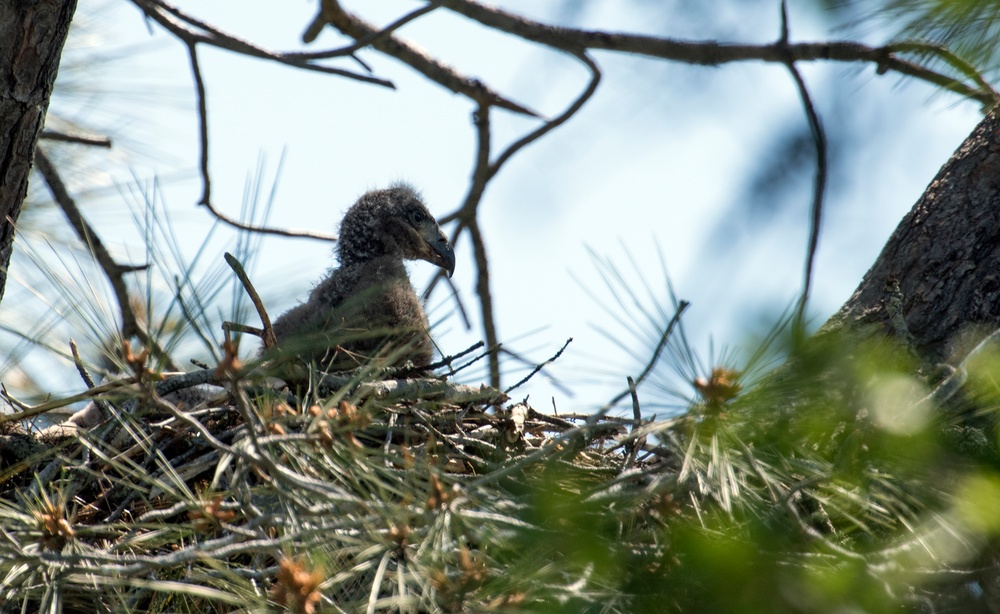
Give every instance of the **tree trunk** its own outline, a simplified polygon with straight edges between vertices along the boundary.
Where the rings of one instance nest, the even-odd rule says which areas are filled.
[[[0,299],[4,292],[14,239],[14,230],[26,193],[36,143],[45,118],[63,47],[78,0],[0,0]]]
[[[963,358],[975,343],[1000,326],[1000,113],[995,109],[988,114],[940,171],[911,210],[902,220],[855,292],[837,314],[823,327],[824,331],[850,328],[856,331],[879,330],[896,334],[928,362],[944,362]]]

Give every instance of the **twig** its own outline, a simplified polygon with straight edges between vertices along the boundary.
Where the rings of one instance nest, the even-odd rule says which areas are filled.
[[[690,303],[683,300],[678,303],[674,316],[671,319],[663,333],[655,349],[651,358],[641,373],[635,380],[635,387],[641,384],[649,374],[658,361],[660,356],[665,348],[674,328],[677,326],[684,311],[689,307]],[[617,395],[600,409],[599,413],[605,412],[615,405],[631,392],[629,388]]]
[[[284,55],[261,51],[249,43],[228,36],[206,23],[200,21],[159,0],[133,0],[136,4],[184,42],[188,51],[198,110],[199,128],[199,168],[202,184],[202,192],[198,204],[206,208],[216,219],[235,228],[257,233],[299,238],[307,238],[325,241],[337,241],[336,236],[325,233],[303,230],[291,230],[257,226],[239,221],[218,210],[211,201],[211,180],[209,158],[209,135],[206,88],[197,53],[197,43],[212,44],[255,57],[267,57],[302,68],[313,66],[300,61],[295,62],[280,60]],[[211,37],[200,35],[182,27],[158,11],[157,7],[209,33]],[[226,40],[230,46],[218,45],[218,39]],[[380,83],[391,87],[391,83],[375,80]],[[334,71],[339,75],[344,71]]]
[[[110,138],[105,136],[77,135],[63,133],[52,130],[43,130],[38,137],[41,139],[55,141],[72,143],[107,148],[112,148],[112,142]]]
[[[267,234],[292,238],[303,238],[330,242],[338,241],[337,235],[313,231],[294,229],[286,229],[258,226],[246,223],[231,217],[220,211],[210,202],[200,202],[199,205],[203,206],[218,220],[228,225],[238,229],[261,234]]]
[[[516,361],[531,368],[535,367],[537,363],[526,358],[517,352],[513,351],[506,347],[501,347],[498,351]],[[542,370],[541,375],[549,380],[549,383],[564,394],[570,397],[574,396],[574,392],[550,373]]]
[[[583,90],[563,112],[558,116],[509,145],[495,160],[491,165],[491,177],[497,173],[500,169],[514,154],[564,123],[579,111],[586,102],[592,97],[600,83],[602,75],[599,66],[583,51],[572,51],[571,55],[585,65],[591,73],[591,77],[587,85]]]
[[[928,82],[991,107],[1000,99],[1000,94],[990,86],[982,87],[983,79],[979,77],[973,80],[981,87],[972,87],[949,76],[899,58],[897,52],[910,50],[897,44],[874,47],[851,41],[787,44],[780,41],[767,45],[735,44],[712,41],[689,41],[626,33],[575,29],[545,24],[470,0],[441,0],[443,6],[492,28],[538,43],[569,50],[591,49],[631,53],[691,64],[715,66],[738,61],[759,61],[784,64],[788,62],[815,61],[863,62],[874,64],[880,74],[889,70]]]
[[[186,41],[187,45],[193,80],[195,85],[199,124],[199,167],[202,184],[202,194],[198,204],[208,206],[211,201],[211,180],[209,168],[209,136],[206,89],[201,72],[195,43],[191,41]]]
[[[808,120],[814,141],[817,154],[816,168],[810,220],[810,226],[802,292],[794,321],[793,330],[797,338],[805,337],[805,314],[811,287],[816,254],[818,246],[827,176],[827,148],[825,134],[818,114],[812,101],[804,80],[797,68],[794,59],[788,58],[786,65],[794,80]],[[781,36],[778,43],[787,47],[789,34],[787,4],[786,0],[781,1]]]
[[[21,412],[0,415],[0,425],[10,422],[22,420],[39,415],[43,413],[81,401],[89,399],[97,395],[115,390],[134,383],[138,380],[134,377],[128,377],[121,380],[111,382],[94,387],[80,393],[34,406],[24,406],[18,402],[24,408]],[[5,390],[1,394],[10,401],[16,402]]]
[[[487,184],[516,152],[564,123],[578,111],[595,92],[601,77],[599,69],[586,54],[576,53],[576,57],[586,64],[591,71],[591,78],[587,86],[560,115],[512,143],[494,161],[490,159],[491,141],[490,106],[481,103],[474,117],[477,135],[477,150],[475,167],[469,190],[463,203],[457,211],[444,217],[442,223],[455,219],[459,222],[453,233],[452,240],[453,245],[462,229],[467,229],[472,240],[478,275],[476,286],[479,298],[486,342],[491,346],[499,345],[499,335],[497,331],[490,287],[489,266],[485,243],[478,222],[478,208]],[[498,355],[490,355],[490,380],[492,386],[500,388],[500,371]]]
[[[440,6],[440,2],[435,0],[422,7],[407,14],[374,33],[356,40],[353,44],[338,48],[325,51],[308,53],[290,53],[286,56],[308,60],[326,59],[343,56],[353,56],[354,53],[399,29],[408,23],[432,11]],[[328,23],[323,17],[322,7],[320,11],[302,35],[303,43],[312,43],[320,32]]]
[[[633,415],[635,422],[632,426],[631,431],[634,435],[637,425],[642,425],[642,417],[635,380],[629,375],[627,379],[629,391],[632,399]],[[646,436],[641,436],[632,441],[626,458],[620,473],[627,471],[633,465],[639,450],[646,444]]]
[[[226,261],[236,274],[254,305],[263,325],[263,333],[262,337],[265,349],[270,349],[277,346],[277,340],[274,333],[271,321],[267,312],[259,295],[250,281],[241,263],[233,256],[227,252],[223,255]]]
[[[265,49],[247,41],[231,35],[205,22],[196,19],[162,0],[131,0],[147,16],[186,43],[191,44],[201,43],[247,56],[268,60],[305,70],[330,74],[394,89],[394,85],[390,81],[337,68],[313,63],[308,59],[292,54]]]
[[[483,353],[457,368],[451,369],[448,375],[450,377],[464,370],[484,358],[492,355],[498,352],[502,347],[502,345],[498,345],[487,348]]]
[[[495,106],[520,114],[532,117],[541,117],[538,113],[497,93],[477,79],[471,78],[445,65],[410,43],[391,34],[381,36],[379,29],[343,9],[337,0],[321,0],[321,10],[316,19],[321,19],[357,41],[371,39],[371,45],[377,49],[400,60],[433,81],[454,92],[461,94],[482,105]]]
[[[74,340],[71,339],[69,343],[75,366],[88,388],[95,388],[96,384],[86,368],[79,353],[78,348]],[[95,398],[93,401],[95,405],[101,413],[101,419],[105,419],[111,415],[110,408],[104,399]]]
[[[552,363],[560,357],[564,351],[573,340],[573,338],[568,338],[562,347],[550,358],[544,362],[536,365],[530,373],[518,382],[504,391],[505,394],[509,394],[513,390],[525,383],[529,380],[544,367]]]
[[[247,334],[263,338],[264,334],[264,329],[247,325],[232,322],[228,321],[224,321],[222,325],[224,331],[228,332],[231,331]]]
[[[472,352],[484,346],[484,341],[480,341],[457,354],[450,355],[437,362],[425,367],[426,370],[433,370],[445,366],[451,368],[452,362],[467,355]]]
[[[487,254],[483,236],[479,228],[478,220],[473,220],[467,227],[472,239],[475,260],[477,264],[477,274],[476,290],[480,303],[486,342],[490,347],[499,347],[499,336],[494,314],[492,296],[490,286],[490,272]],[[498,353],[494,352],[489,355],[490,386],[500,389],[500,370]]]

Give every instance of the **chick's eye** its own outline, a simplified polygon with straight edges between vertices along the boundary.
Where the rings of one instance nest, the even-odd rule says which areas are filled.
[[[410,213],[410,219],[413,224],[418,224],[422,221],[423,217],[422,213],[415,210]]]

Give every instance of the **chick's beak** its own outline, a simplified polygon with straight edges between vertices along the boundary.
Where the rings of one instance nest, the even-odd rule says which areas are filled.
[[[432,223],[424,226],[421,230],[420,234],[423,241],[428,249],[424,259],[446,270],[450,279],[454,271],[456,263],[455,253],[453,247],[438,226]]]
[[[454,250],[447,238],[442,235],[429,245],[437,257],[433,263],[447,271],[449,279],[453,275],[456,263]]]

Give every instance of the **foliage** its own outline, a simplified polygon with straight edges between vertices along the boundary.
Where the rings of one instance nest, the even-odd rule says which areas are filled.
[[[885,0],[875,11],[876,15],[895,25],[900,39],[924,41],[950,49],[973,65],[983,67],[992,75],[999,68],[996,42],[1000,33],[1000,3],[995,0]],[[872,5],[867,5],[864,10],[872,10]]]
[[[636,309],[619,320],[651,346],[647,372],[656,388],[630,387],[634,416],[543,414],[492,389],[463,387],[439,379],[407,380],[373,362],[348,375],[325,376],[312,367],[294,379],[257,357],[241,365],[233,345],[216,343],[218,324],[206,316],[220,300],[225,270],[218,267],[196,284],[194,272],[205,251],[189,263],[179,256],[155,200],[142,194],[136,207],[154,268],[140,281],[135,310],[158,348],[131,348],[107,307],[87,303],[97,291],[38,257],[39,274],[65,290],[55,308],[90,336],[91,362],[75,358],[81,371],[99,371],[113,380],[105,387],[87,386],[104,418],[94,428],[70,431],[0,418],[0,610],[200,612],[285,608],[291,611],[813,612],[994,609],[1000,601],[995,565],[1000,513],[1000,457],[996,447],[1000,354],[992,338],[951,372],[920,363],[909,348],[881,335],[866,343],[825,335],[804,342],[778,326],[741,365],[731,352],[703,363],[646,285],[653,307],[641,304],[612,265],[601,271],[621,309]],[[195,373],[221,387],[187,406],[166,390],[185,376],[164,376],[167,358],[200,341],[213,364]],[[666,392],[676,413],[661,419],[643,418],[645,404],[663,408],[657,393]],[[23,338],[51,346],[52,322],[42,321]],[[935,35],[931,9],[913,31]],[[38,411],[71,403],[64,398],[21,411]],[[227,318],[242,321],[237,292]],[[968,31],[938,26],[948,39]],[[978,19],[970,4],[959,16]],[[786,360],[769,371],[776,353]],[[665,385],[668,370],[680,377]]]
[[[787,612],[894,611],[934,606],[983,609],[995,599],[983,561],[992,560],[1000,505],[1000,477],[993,414],[1000,391],[995,377],[1000,351],[986,344],[950,376],[933,383],[906,349],[888,339],[864,345],[828,336],[787,348],[786,364],[754,380],[743,376],[744,365],[716,365],[689,384],[698,392],[682,413],[664,420],[625,419],[607,415],[544,415],[497,392],[426,380],[379,381],[394,375],[373,364],[348,377],[311,375],[285,390],[270,383],[266,363],[240,365],[230,349],[212,374],[227,394],[183,411],[156,391],[163,386],[140,354],[127,353],[138,383],[104,395],[109,418],[102,425],[64,440],[54,430],[44,443],[7,423],[0,488],[0,572],[4,609],[61,611],[230,611],[283,605],[291,611],[758,611]],[[684,343],[665,360],[676,361]]]

